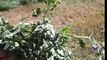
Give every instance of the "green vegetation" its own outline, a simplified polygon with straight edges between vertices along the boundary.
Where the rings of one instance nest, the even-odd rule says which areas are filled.
[[[3,0],[5,1],[1,1],[0,4],[0,11],[9,10],[7,9],[13,8],[19,5],[19,3],[20,5],[19,0]]]
[[[38,2],[43,2],[47,4],[49,8],[51,6],[52,9],[54,5],[55,8],[56,4],[58,4],[56,1],[58,0],[1,0],[0,3],[0,11],[3,11],[8,10],[15,7],[19,5],[27,5],[32,4]]]
[[[39,0],[20,0],[20,4],[22,5],[31,4],[37,2],[39,2]]]
[[[3,11],[8,10],[15,7],[19,5],[24,5],[31,4],[37,2],[39,2],[39,0],[1,0],[0,3],[0,11]]]
[[[0,49],[4,49],[2,50],[7,53],[9,55],[15,55],[16,59],[19,60],[71,60],[71,54],[72,54],[68,48],[63,45],[67,42],[68,38],[68,36],[64,34],[67,33],[67,29],[65,28],[60,31],[56,32],[53,28],[53,27],[50,23],[50,21],[46,18],[42,21],[44,22],[39,22],[36,24],[23,23],[16,27],[13,27],[3,20],[3,18],[0,18],[0,47],[1,47]]]
[[[0,20],[0,49],[1,49],[8,55],[14,55],[16,59],[17,60],[69,60],[73,59],[73,56],[70,55],[72,55],[71,50],[66,47],[65,44],[67,41],[69,37],[69,36],[64,33],[68,33],[68,29],[67,27],[61,30],[57,31],[55,31],[53,27],[50,23],[50,20],[48,18],[44,18],[42,22],[38,22],[34,24],[30,24],[25,22],[23,22],[19,25],[15,27],[12,26],[1,17]],[[53,2],[49,1],[51,2],[49,3],[54,3],[57,1]]]

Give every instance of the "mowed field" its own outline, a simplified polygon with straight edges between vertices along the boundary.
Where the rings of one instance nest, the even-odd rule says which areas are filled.
[[[63,28],[63,26],[69,26],[71,31],[71,34],[73,34],[81,36],[90,36],[92,32],[93,34],[94,32],[95,39],[99,42],[97,43],[101,44],[105,42],[104,39],[104,25],[105,21],[104,16],[105,15],[104,8],[104,0],[62,0],[62,3],[61,4],[57,6],[53,12],[53,14],[49,17],[51,17],[52,25],[54,25],[54,28],[57,30],[61,28]],[[15,8],[11,9],[8,11],[0,11],[0,16],[6,17],[5,18],[11,25],[16,26],[22,21],[26,21],[32,23],[34,23],[38,21],[42,20],[42,18],[43,14],[39,15],[41,16],[35,17],[37,18],[32,17],[32,9],[43,8],[44,6],[45,5],[41,3],[38,3],[30,5],[26,6],[23,6],[21,5]],[[75,60],[98,60],[98,54],[97,56],[96,52],[90,51],[90,43],[92,42],[86,42],[86,44],[85,48],[81,48],[79,45],[79,44],[78,40],[74,39],[70,39],[66,45],[71,48],[73,53],[76,58]]]

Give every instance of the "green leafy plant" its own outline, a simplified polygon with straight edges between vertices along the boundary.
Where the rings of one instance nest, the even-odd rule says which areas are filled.
[[[50,16],[50,11],[53,11],[56,6],[61,3],[61,0],[41,0],[39,1],[46,4],[46,7],[45,8],[41,8],[33,9],[33,11],[32,16],[35,17],[36,17],[42,13],[45,14],[46,17],[47,15]],[[39,14],[38,15],[38,13],[39,13]]]
[[[9,55],[15,55],[17,60],[70,60],[71,58],[72,53],[71,52],[67,47],[64,46],[66,45],[64,45],[68,39],[68,36],[64,35],[63,32],[66,32],[66,30],[64,29],[60,30],[62,31],[62,33],[57,32],[53,29],[53,27],[50,23],[50,19],[49,21],[46,17],[43,21],[44,22],[39,22],[36,24],[32,24],[26,23],[24,22],[19,25],[20,26],[9,28],[4,26],[7,26],[5,25],[10,26],[9,24],[7,25],[5,21],[1,18],[0,21],[0,31],[1,29],[0,34],[1,34],[0,37],[0,45],[2,48],[0,49],[2,49]]]

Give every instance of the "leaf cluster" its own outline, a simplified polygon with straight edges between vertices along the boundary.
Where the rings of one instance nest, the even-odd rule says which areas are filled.
[[[34,24],[30,24],[25,22],[23,22],[18,26],[14,27],[10,25],[6,22],[5,22],[3,18],[0,18],[0,49],[1,49],[9,55],[15,55],[16,59],[17,60],[71,60],[71,56],[72,54],[68,48],[64,45],[67,41],[68,40],[68,36],[63,34],[68,31],[65,29],[67,28],[65,28],[58,32],[55,31],[53,27],[50,23],[50,20],[48,18],[44,18],[42,22],[38,22]],[[62,33],[59,33],[60,32]]]

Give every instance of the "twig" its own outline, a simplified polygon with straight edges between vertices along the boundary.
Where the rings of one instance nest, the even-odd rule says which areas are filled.
[[[86,36],[78,36],[66,33],[65,34],[78,39],[84,38],[85,39],[90,39],[90,37]]]

